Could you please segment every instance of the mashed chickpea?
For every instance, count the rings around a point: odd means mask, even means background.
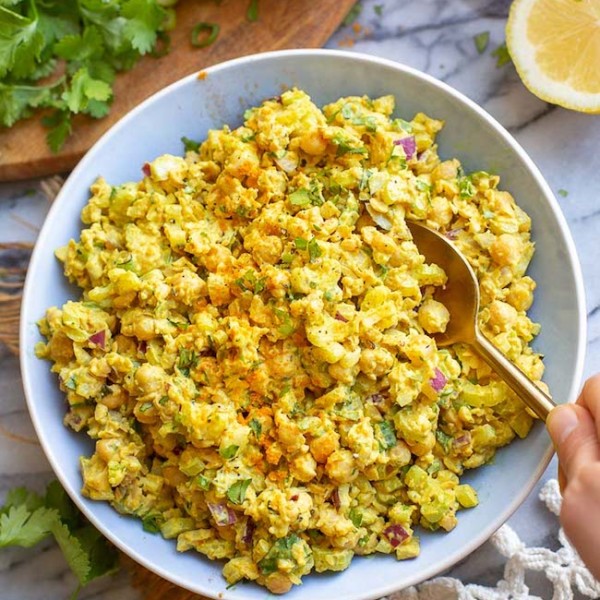
[[[181,157],[164,155],[145,166],[142,180],[114,186],[99,178],[82,213],[82,237],[57,251],[67,277],[81,289],[81,298],[48,310],[39,327],[48,340],[36,348],[39,356],[50,360],[69,404],[64,423],[96,440],[95,453],[81,459],[84,496],[110,502],[121,513],[140,517],[145,529],[176,540],[178,551],[194,550],[225,563],[223,573],[229,583],[252,579],[275,593],[285,593],[307,573],[345,570],[355,554],[388,553],[405,560],[420,553],[415,528],[451,530],[457,525],[457,511],[477,506],[477,491],[459,480],[465,470],[489,463],[498,448],[528,433],[533,420],[519,399],[464,345],[438,350],[433,336],[447,327],[449,312],[434,296],[447,277],[439,266],[426,263],[413,242],[405,221],[418,220],[450,236],[475,268],[481,287],[480,325],[488,338],[537,381],[542,377],[543,363],[528,345],[540,328],[527,317],[536,284],[525,273],[533,252],[529,219],[508,193],[497,190],[499,178],[486,172],[464,173],[458,160],[440,160],[434,140],[443,123],[420,113],[409,122],[394,116],[394,98],[347,97],[319,109],[303,91],[291,90],[246,112],[243,126],[211,131],[197,149]]]

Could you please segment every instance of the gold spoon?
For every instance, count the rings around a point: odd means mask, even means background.
[[[406,223],[412,234],[414,243],[428,262],[438,264],[447,274],[447,284],[436,292],[436,299],[445,305],[451,316],[445,332],[434,335],[438,347],[448,346],[455,343],[465,343],[470,345],[494,370],[500,377],[537,416],[545,422],[549,412],[556,406],[555,402],[539,388],[516,366],[509,360],[483,335],[478,326],[477,318],[480,302],[478,281],[469,263],[458,249],[443,235],[419,223],[411,221]]]

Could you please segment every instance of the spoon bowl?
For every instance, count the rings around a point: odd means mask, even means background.
[[[411,221],[407,223],[419,252],[425,257],[428,262],[438,264],[447,274],[447,284],[435,294],[436,300],[444,304],[450,313],[450,319],[444,332],[435,334],[436,343],[440,347],[448,346],[455,343],[465,343],[470,345],[477,353],[539,418],[545,422],[549,413],[557,404],[495,347],[482,333],[477,322],[480,301],[478,280],[472,268],[464,256],[447,237],[419,223]]]

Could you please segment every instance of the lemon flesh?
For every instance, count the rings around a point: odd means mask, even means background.
[[[516,0],[511,7],[507,27],[507,46],[520,77],[531,92],[546,101],[579,111],[596,113],[600,111],[600,0]]]

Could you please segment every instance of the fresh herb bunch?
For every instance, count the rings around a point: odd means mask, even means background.
[[[142,55],[155,52],[160,44],[168,44],[167,31],[174,26],[175,18],[172,7],[178,0],[0,0],[0,123],[8,128],[19,120],[30,116],[35,109],[44,108],[48,111],[42,122],[49,128],[47,140],[51,149],[57,153],[71,132],[73,115],[81,113],[97,118],[104,117],[109,111],[113,96],[113,83],[117,72],[132,68]]]
[[[31,547],[52,535],[60,547],[71,569],[77,578],[81,587],[101,576],[115,572],[118,568],[118,552],[84,517],[70,499],[58,481],[53,481],[48,486],[43,497],[24,488],[13,489],[7,495],[4,506],[0,507],[0,548],[11,546]]]

